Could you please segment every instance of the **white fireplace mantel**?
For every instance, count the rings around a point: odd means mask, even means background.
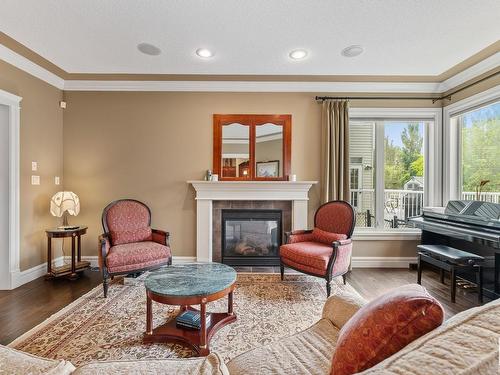
[[[310,188],[318,181],[219,181],[215,182],[209,181],[187,181],[193,186],[196,191],[197,211],[197,261],[212,261],[212,202],[215,200],[257,200],[292,201],[292,229],[302,229],[307,228],[308,206],[308,195]]]

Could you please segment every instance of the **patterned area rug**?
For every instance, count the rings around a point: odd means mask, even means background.
[[[163,358],[176,357],[188,357],[195,354],[189,349],[177,344],[142,344],[142,336],[145,330],[145,289],[143,283],[144,275],[131,285],[112,284],[107,299],[103,299],[102,286],[97,287],[22,336],[8,346],[34,354],[49,358],[70,360],[75,366],[98,360]],[[282,283],[279,274],[238,274],[237,286],[234,297],[234,305],[237,321],[219,330],[211,341],[211,350],[219,352],[226,361],[243,352],[305,329],[319,319],[326,296],[324,280],[304,275],[288,275]],[[153,303],[154,326],[161,324],[176,315],[178,307]],[[208,311],[227,311],[227,298],[208,304]],[[332,294],[340,288],[350,288],[334,281],[332,285]]]

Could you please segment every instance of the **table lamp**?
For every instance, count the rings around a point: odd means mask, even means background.
[[[78,226],[69,226],[67,218],[68,214],[74,216],[78,215],[80,208],[80,202],[78,197],[75,193],[68,191],[60,191],[55,194],[51,199],[50,206],[50,211],[53,216],[58,217],[63,217],[63,225],[57,228],[67,230],[78,228]]]

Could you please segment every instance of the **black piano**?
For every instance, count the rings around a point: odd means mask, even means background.
[[[446,245],[485,257],[484,272],[484,285],[483,289],[484,295],[494,299],[500,297],[500,204],[476,201],[456,201],[449,201],[445,209],[441,208],[424,208],[421,216],[410,218],[409,222],[410,226],[422,229],[422,244]],[[474,273],[461,275],[465,279],[474,282]]]

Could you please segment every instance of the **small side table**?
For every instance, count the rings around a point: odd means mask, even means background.
[[[55,229],[46,230],[46,233],[48,241],[47,246],[47,272],[46,279],[62,277],[67,277],[72,280],[77,279],[79,273],[90,267],[90,262],[81,260],[81,236],[86,234],[88,227],[84,226],[81,226],[77,228],[69,230],[55,228]],[[71,264],[65,264],[62,266],[56,267],[52,267],[52,238],[67,238],[71,236]],[[75,242],[77,242],[77,246],[75,246]]]

